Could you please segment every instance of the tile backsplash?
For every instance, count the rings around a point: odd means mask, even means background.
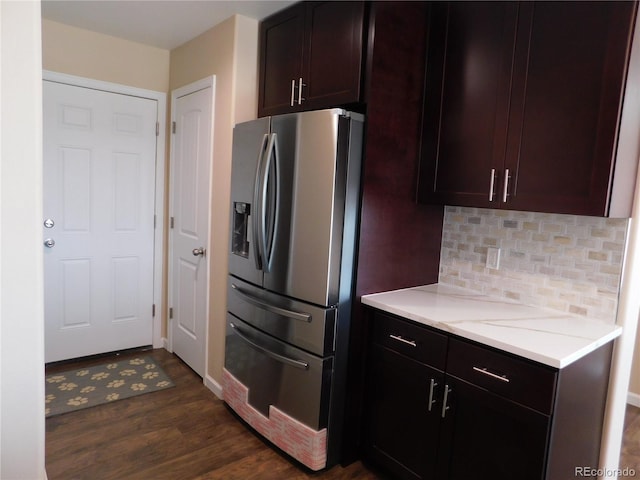
[[[615,322],[628,219],[620,219],[457,207],[446,206],[445,210],[439,276],[439,282],[475,290],[489,295],[508,298],[527,304],[600,319],[611,323]],[[499,269],[486,268],[488,247],[500,248]]]

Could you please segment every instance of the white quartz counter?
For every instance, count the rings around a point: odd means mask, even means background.
[[[456,287],[438,284],[362,296],[362,303],[411,320],[426,325],[557,368],[563,368],[620,335],[623,329],[617,325],[542,308],[527,306]]]

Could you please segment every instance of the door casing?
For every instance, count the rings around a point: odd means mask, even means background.
[[[154,348],[167,347],[167,338],[162,336],[162,320],[164,316],[162,284],[163,284],[164,270],[163,254],[164,248],[164,196],[166,141],[166,112],[167,106],[166,93],[97,80],[50,71],[43,69],[43,80],[55,82],[109,92],[145,98],[157,101],[157,125],[155,175],[155,203],[154,208],[155,220],[154,245],[153,304],[155,308],[155,313],[153,317],[153,327],[152,342]]]
[[[210,87],[212,92],[211,119],[211,152],[213,156],[214,129],[215,118],[216,76],[212,75],[171,91],[171,122],[176,122],[174,105],[179,98]],[[206,273],[207,285],[205,289],[207,296],[205,303],[204,364],[203,383],[207,384],[211,380],[208,373],[209,345],[209,331],[210,305],[209,290],[211,278],[211,257],[209,253],[205,256],[206,264]],[[207,202],[209,207],[207,232],[209,243],[205,246],[208,253],[212,248],[212,236],[211,211],[213,187],[213,159],[212,157],[208,183],[209,191]],[[170,169],[170,192],[174,191],[174,150],[175,144],[172,138]],[[173,325],[170,318],[167,323],[168,350],[173,352]],[[169,270],[168,277],[168,296],[170,303],[174,294],[173,273]],[[172,262],[172,236],[170,232],[169,251],[169,269]],[[170,194],[169,210],[171,216],[174,211],[173,198]]]

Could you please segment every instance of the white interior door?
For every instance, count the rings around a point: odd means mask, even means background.
[[[45,361],[49,362],[152,344],[154,211],[157,101],[52,82],[43,81],[44,174],[43,191],[43,227],[45,286]]]
[[[205,375],[206,338],[208,315],[208,283],[209,269],[206,249],[209,244],[210,204],[210,177],[213,147],[212,141],[213,77],[204,81],[180,89],[172,93],[172,119],[175,126],[172,149],[172,171],[171,192],[172,206],[171,265],[171,299],[170,304],[171,340],[173,352],[186,362],[200,376]]]

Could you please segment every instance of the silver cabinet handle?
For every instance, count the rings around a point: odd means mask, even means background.
[[[244,298],[244,300],[262,309],[272,313],[296,320],[307,322],[311,322],[312,318],[310,314],[293,311],[272,305],[250,294],[234,284],[231,284],[232,290]]]
[[[51,238],[48,238],[44,240],[44,246],[46,246],[48,248],[53,248],[55,245],[55,240]]]
[[[417,347],[417,345],[415,341],[413,340],[409,340],[405,339],[398,335],[390,334],[389,337],[395,340],[409,345],[413,347]]]
[[[473,366],[473,370],[477,372],[488,376],[506,383],[509,383],[510,381],[506,375],[501,375],[488,371],[487,368]]]
[[[434,378],[430,379],[430,386],[428,404],[428,412],[432,411],[432,407],[435,402],[436,401],[432,398],[434,397],[434,392],[435,388],[438,384],[435,380]]]
[[[495,168],[492,168],[491,171],[490,183],[489,196],[489,202],[492,202],[495,195],[495,182],[496,172]]]
[[[505,175],[504,182],[503,195],[502,199],[503,203],[507,203],[508,191],[508,187],[510,178],[511,178],[509,174],[509,168],[505,169]]]
[[[288,365],[298,368],[306,370],[309,368],[309,364],[305,362],[287,357],[274,352],[256,343],[245,336],[235,324],[229,323],[232,328],[233,332],[240,338],[247,343],[252,347],[265,355],[275,360]]]
[[[192,254],[195,256],[205,256],[207,250],[202,247],[200,247],[192,250]]]
[[[302,97],[302,85],[303,87],[304,83],[302,83],[302,78],[301,76],[298,80],[298,105],[302,105],[302,100],[304,100]]]
[[[448,385],[445,385],[445,386],[442,409],[441,414],[442,418],[445,418],[446,414],[446,412],[450,407],[447,405],[448,401],[448,396],[451,391],[451,390]]]
[[[295,86],[296,82],[295,79],[292,79],[291,84],[291,95],[290,106],[293,107],[295,102]]]
[[[307,85],[303,83],[303,78],[301,77],[299,78],[298,97],[298,105],[301,105],[304,99],[302,96],[303,86],[305,86]]]

